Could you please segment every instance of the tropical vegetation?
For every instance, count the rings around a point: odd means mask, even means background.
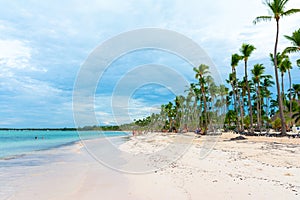
[[[201,127],[203,133],[220,128],[233,129],[242,132],[246,129],[250,132],[272,128],[280,130],[283,135],[292,125],[300,123],[300,83],[294,83],[292,79],[291,69],[295,66],[300,67],[300,59],[296,59],[294,64],[290,59],[290,54],[300,58],[300,28],[292,33],[290,36],[285,35],[283,39],[290,41],[291,45],[286,47],[281,54],[278,50],[278,45],[280,41],[279,32],[280,18],[300,12],[300,9],[292,9],[286,10],[286,5],[290,0],[265,0],[265,4],[272,15],[260,16],[256,17],[253,22],[256,24],[262,21],[268,21],[275,19],[276,23],[274,48],[271,53],[268,53],[264,56],[270,56],[270,62],[268,65],[260,63],[249,65],[249,60],[253,61],[251,55],[257,49],[251,44],[243,43],[238,52],[231,55],[231,62],[227,64],[232,69],[226,81],[228,85],[217,84],[210,73],[210,66],[203,63],[193,69],[195,73],[195,81],[189,85],[185,96],[177,96],[172,102],[162,105],[160,113],[154,114],[144,119],[134,122],[139,127],[148,127],[165,131],[193,129]],[[272,68],[273,66],[275,77],[265,73],[267,68]],[[242,68],[244,71],[244,75],[239,77],[236,68]],[[288,75],[289,81],[288,88],[284,84],[284,76]],[[273,94],[272,90],[275,83],[277,94]]]

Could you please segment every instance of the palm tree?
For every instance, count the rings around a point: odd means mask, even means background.
[[[167,103],[169,104],[163,105],[162,104],[162,109],[163,109],[165,114],[166,114],[168,120],[166,122],[165,126],[170,129],[172,128],[173,118],[174,120],[175,114],[175,110],[173,108],[173,103],[171,102]]]
[[[283,65],[285,69],[288,73],[289,79],[289,89],[293,88],[292,87],[292,83],[290,70],[292,69],[292,64],[289,59],[289,57],[286,57],[282,62],[282,67]],[[290,103],[289,106],[290,118],[292,114],[292,104],[291,102],[292,100],[291,96],[291,92],[289,95],[289,99]]]
[[[270,115],[271,117],[275,115],[276,113],[276,107],[277,109],[279,105],[278,104],[278,100],[271,99],[270,104],[270,112],[271,110]]]
[[[195,83],[191,83],[190,86],[190,94],[192,91],[192,95],[194,95],[192,108],[191,113],[192,123],[192,127],[195,128],[199,127],[200,123],[201,123],[200,116],[202,112],[202,110],[197,108],[198,101],[200,101],[199,105],[201,105],[200,90]]]
[[[247,66],[248,59],[253,51],[255,50],[255,47],[253,45],[247,44],[243,44],[240,50],[241,54],[242,52],[242,57],[244,61],[245,67],[245,82],[247,90],[248,96],[249,116],[250,114],[250,130],[252,133],[253,123],[253,118],[252,113],[253,115],[251,100],[251,96],[250,89],[248,81]]]
[[[281,74],[281,96],[283,101],[284,99],[284,82],[283,78],[285,73],[286,73],[287,70],[283,64],[282,64],[284,59],[287,57],[285,54],[278,52],[276,56],[277,64],[277,66]],[[270,57],[273,64],[275,65],[275,61],[274,57],[272,53],[270,53]]]
[[[284,64],[283,63],[283,58],[282,60],[279,65],[279,61],[278,63],[278,68],[280,72],[281,76],[281,95],[284,101],[285,97],[285,93],[284,90],[285,92],[284,85],[284,75],[287,71],[287,70]],[[278,58],[277,60],[279,60]]]
[[[294,97],[298,99],[296,100],[300,100],[300,84],[293,84],[292,89],[293,89]]]
[[[177,124],[177,127],[179,127],[183,124],[180,123],[183,121],[184,109],[184,107],[185,97],[181,95],[178,96],[177,95],[174,101],[175,105],[174,109],[175,115],[175,120]]]
[[[206,81],[204,76],[209,74],[208,68],[209,70],[209,66],[202,64],[197,68],[195,66],[193,69],[196,73],[195,78],[199,80],[199,83],[201,91],[203,101],[204,113],[204,129],[206,132],[208,119],[207,114],[207,103],[205,87]]]
[[[230,73],[229,76],[228,80],[225,81],[230,84],[232,88],[232,92],[230,93],[230,96],[234,97],[233,98],[233,102],[235,113],[236,111],[237,117],[235,118],[238,118],[238,113],[237,100],[238,100],[237,97],[237,90],[236,86],[237,82],[236,77],[236,73],[234,72],[232,73]],[[240,131],[240,124],[238,119],[237,120],[237,126]]]
[[[221,110],[221,114],[222,113],[224,114],[226,111],[226,96],[228,96],[229,88],[228,89],[225,85],[221,84],[219,87],[219,94],[221,97],[221,99],[222,107],[225,109]]]
[[[241,101],[240,106],[241,122],[241,126],[242,130],[240,131],[244,131],[244,106],[245,104],[244,97],[246,94],[247,89],[246,88],[245,80],[241,80],[243,81],[238,82],[238,86],[241,90],[241,94],[240,101]]]
[[[284,16],[288,16],[295,13],[300,12],[300,9],[295,9],[285,10],[285,6],[289,0],[265,0],[265,3],[272,13],[272,15],[268,16],[262,16],[256,17],[256,18],[253,22],[255,24],[261,21],[270,21],[273,17],[276,21],[276,36],[274,50],[274,55],[278,55],[277,54],[277,48],[279,39],[279,22],[280,18]],[[286,134],[286,128],[284,115],[283,110],[283,104],[282,99],[280,94],[280,90],[277,66],[277,60],[276,56],[274,56],[274,67],[276,84],[278,97],[279,104],[280,118],[281,120],[282,134]]]
[[[238,108],[237,104],[240,104],[240,101],[239,96],[237,91],[238,89],[238,83],[236,75],[236,67],[237,67],[239,62],[242,58],[241,56],[237,54],[233,54],[231,58],[232,76],[232,87],[234,94],[234,106],[237,116],[237,126],[240,131],[240,123],[238,113]]]
[[[293,46],[287,47],[284,51],[284,53],[292,53],[299,52],[300,50],[300,27],[299,29],[294,32],[293,32],[292,36],[289,36],[285,35],[285,38],[289,40],[289,42],[290,40]],[[300,67],[300,59],[299,59],[296,61],[298,66]]]
[[[257,100],[257,125],[260,130],[261,130],[261,103],[260,86],[260,80],[265,69],[266,68],[262,65],[264,64],[256,64],[252,70],[251,71],[253,75],[253,81],[255,85],[256,83]]]
[[[266,99],[266,105],[265,103],[266,107],[266,112],[267,122],[268,124],[269,116],[269,102],[272,94],[268,88],[273,86],[274,84],[275,83],[271,80],[272,78],[272,76],[270,75],[265,75],[263,78],[262,86],[263,90],[261,91],[263,91],[263,95]]]
[[[203,124],[204,128],[204,132],[206,132],[208,123],[207,106],[206,92],[206,88],[205,86],[207,82],[206,78],[209,73],[208,68],[209,70],[209,66],[202,64],[197,68],[195,66],[193,69],[196,73],[195,78],[199,80],[200,89],[201,93],[201,96],[203,100],[203,110],[204,120]]]
[[[295,123],[296,123],[300,122],[300,106],[298,106],[295,113],[292,115],[292,117],[295,121]]]

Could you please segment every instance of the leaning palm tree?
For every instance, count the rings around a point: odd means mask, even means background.
[[[291,53],[300,52],[300,27],[299,29],[294,32],[293,32],[292,36],[289,36],[285,35],[285,38],[289,40],[292,44],[294,46],[287,47],[284,51],[284,53]],[[300,67],[300,59],[299,59],[296,61],[298,66]]]
[[[255,49],[256,48],[252,45],[248,44],[243,44],[240,50],[241,54],[242,52],[242,57],[244,61],[245,67],[245,82],[248,95],[248,104],[249,108],[250,122],[250,130],[252,133],[253,123],[253,114],[251,100],[251,94],[249,85],[248,81],[248,77],[247,66],[248,60],[250,56]]]
[[[256,17],[256,19],[252,22],[255,24],[261,21],[270,21],[273,17],[276,21],[276,28],[277,26],[276,32],[276,36],[274,50],[274,55],[278,55],[277,54],[277,49],[279,38],[279,22],[280,18],[284,16],[288,16],[295,13],[300,12],[300,9],[295,9],[285,10],[286,3],[290,0],[265,0],[266,7],[267,6],[270,10],[272,14],[273,15],[267,16],[262,16]],[[276,56],[274,56],[274,66],[276,85],[278,97],[279,108],[281,123],[282,130],[282,134],[286,134],[286,127],[283,109],[283,104],[280,92],[280,88],[278,74],[277,64],[277,60]]]

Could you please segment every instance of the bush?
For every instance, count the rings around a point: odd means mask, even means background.
[[[281,127],[281,119],[280,118],[276,118],[272,123],[272,128],[276,130],[279,130]]]

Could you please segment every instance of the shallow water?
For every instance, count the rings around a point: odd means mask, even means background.
[[[25,155],[34,151],[45,150],[71,144],[78,141],[82,139],[90,139],[103,137],[124,136],[128,134],[127,132],[117,132],[109,131],[105,132],[99,131],[79,131],[81,132],[73,131],[0,131],[0,159],[11,159],[19,157]]]
[[[25,187],[29,187],[35,176],[46,176],[48,172],[55,171],[57,167],[64,163],[86,164],[86,160],[94,160],[91,156],[87,154],[82,155],[75,152],[79,149],[81,145],[77,143],[81,138],[90,139],[102,138],[106,141],[107,139],[116,146],[121,144],[128,140],[127,133],[125,132],[107,132],[101,134],[97,132],[81,132],[79,138],[77,132],[51,131],[48,132],[38,131],[23,132],[11,133],[5,133],[1,132],[1,146],[0,148],[3,156],[0,160],[0,200],[15,199],[16,194]],[[111,159],[118,158],[118,151],[113,151],[107,152],[107,149],[112,149],[107,146],[107,142],[100,142],[103,140],[92,140],[98,148],[101,146],[100,150],[107,153]],[[33,138],[37,135],[39,137],[38,141]],[[81,144],[85,144],[85,140],[83,140]],[[5,150],[10,150],[7,152],[3,151]],[[40,139],[42,136],[45,139]],[[91,163],[96,163],[95,161]]]

